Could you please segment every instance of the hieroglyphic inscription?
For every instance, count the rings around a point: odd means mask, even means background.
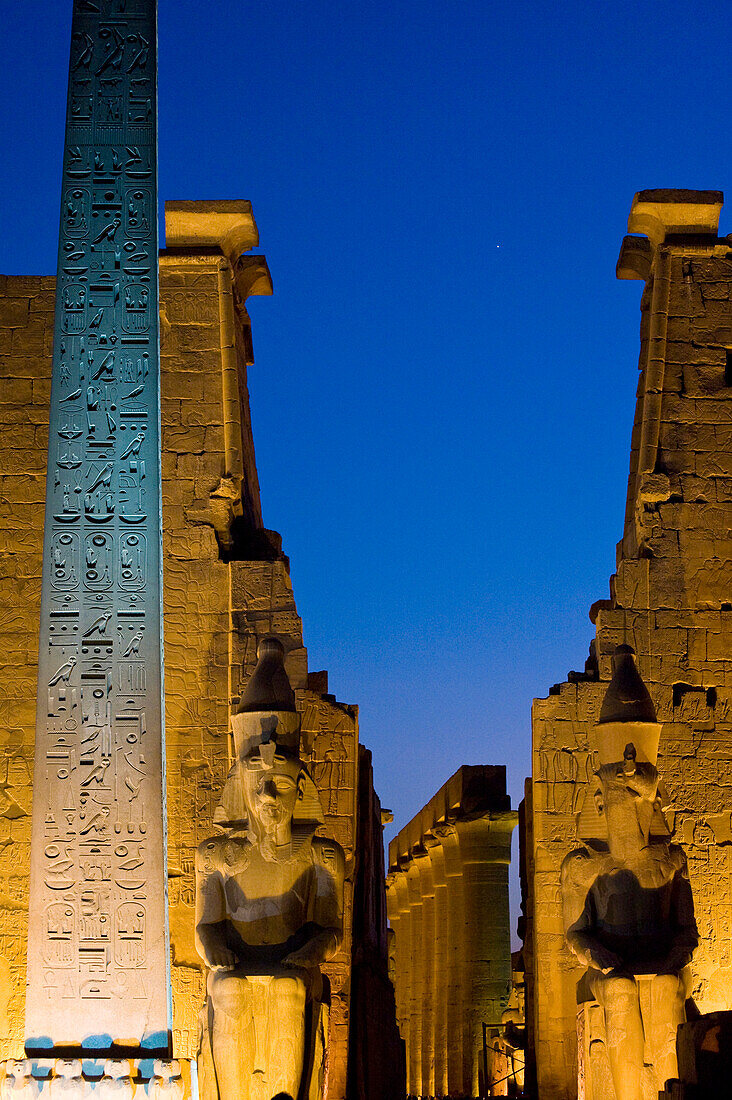
[[[165,1049],[170,1028],[165,897],[160,559],[161,517],[160,491],[156,119],[156,0],[74,0],[63,178],[50,421],[34,783],[31,899],[26,1037],[29,1048],[74,1041],[133,1041]]]

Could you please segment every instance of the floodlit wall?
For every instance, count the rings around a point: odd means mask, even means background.
[[[531,1044],[541,1100],[568,1100],[577,1096],[576,983],[582,972],[563,941],[559,865],[577,842],[575,825],[594,767],[588,748],[587,730],[597,721],[615,647],[626,642],[635,648],[639,670],[651,693],[662,728],[658,768],[673,803],[668,817],[687,856],[701,941],[693,961],[693,998],[701,1012],[732,1008],[732,427],[732,243],[716,236],[721,194],[713,192],[643,192],[636,196],[625,240],[618,265],[618,276],[642,281],[640,379],[632,439],[626,518],[609,600],[599,600],[591,611],[597,634],[585,672],[573,673],[533,707],[533,779],[527,806],[527,992]]]
[[[161,253],[161,367],[165,665],[169,888],[175,1056],[194,1057],[198,1040],[198,1015],[205,996],[205,974],[194,947],[194,851],[209,833],[231,759],[229,715],[255,662],[257,639],[274,632],[285,644],[287,668],[302,716],[302,754],[319,789],[326,822],[320,831],[337,839],[346,852],[345,938],[338,955],[325,966],[333,994],[327,1092],[329,1100],[342,1100],[346,1094],[352,940],[352,903],[359,755],[357,708],[339,703],[328,692],[327,673],[309,674],[301,627],[279,535],[263,530],[246,386],[247,366],[253,362],[247,296],[272,292],[264,258],[248,255],[232,263],[212,241],[210,204],[184,204],[192,238]],[[0,276],[0,883],[0,1058],[23,1055],[29,851],[43,519],[55,280],[51,277]],[[256,244],[256,227],[250,215],[246,248]]]

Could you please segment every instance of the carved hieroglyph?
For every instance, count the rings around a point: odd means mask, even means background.
[[[66,126],[50,416],[34,782],[26,1040],[31,1049],[74,1041],[130,1041],[165,1050],[169,1041],[169,987],[165,903],[160,548],[160,492],[156,128],[156,5],[154,0],[75,0]]]

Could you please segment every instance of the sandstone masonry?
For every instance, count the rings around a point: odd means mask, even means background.
[[[687,854],[701,941],[693,962],[695,1003],[703,1014],[730,1007],[732,976],[732,582],[732,241],[716,236],[722,197],[720,192],[650,191],[635,196],[617,270],[618,276],[642,281],[640,377],[633,432],[625,525],[608,599],[598,601],[590,611],[597,633],[586,668],[535,701],[533,711],[533,778],[526,791],[527,1019],[539,1096],[545,1100],[569,1100],[577,1095],[575,987],[581,972],[563,939],[559,869],[564,855],[575,845],[576,823],[595,764],[589,752],[587,729],[595,723],[610,674],[610,657],[618,643],[631,644],[663,726],[658,767],[668,786],[674,832]]]
[[[346,1097],[353,917],[352,904],[359,784],[358,712],[329,694],[326,672],[311,673],[280,536],[263,528],[247,390],[247,367],[253,363],[248,296],[273,293],[265,258],[240,252],[256,247],[258,234],[249,202],[183,203],[166,204],[167,249],[160,254],[164,602],[169,892],[175,1057],[194,1058],[198,1042],[198,1015],[205,997],[205,975],[194,945],[194,849],[209,832],[232,758],[228,718],[255,663],[258,639],[275,633],[286,648],[286,665],[302,716],[302,753],[319,790],[325,818],[321,832],[338,840],[347,855],[345,938],[339,954],[326,967],[333,994],[328,1079],[330,1100]],[[35,698],[44,499],[55,281],[52,277],[0,275],[0,749],[0,1058],[22,1057]],[[362,791],[370,807],[374,789]]]

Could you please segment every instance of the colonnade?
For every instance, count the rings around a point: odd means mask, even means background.
[[[511,836],[518,817],[505,793],[505,768],[496,766],[462,767],[390,844],[387,883],[388,917],[395,937],[393,966],[399,1028],[406,1045],[408,1094],[412,1097],[478,1097],[484,1094],[483,1024],[496,1035],[511,988],[510,930],[508,888]]]

